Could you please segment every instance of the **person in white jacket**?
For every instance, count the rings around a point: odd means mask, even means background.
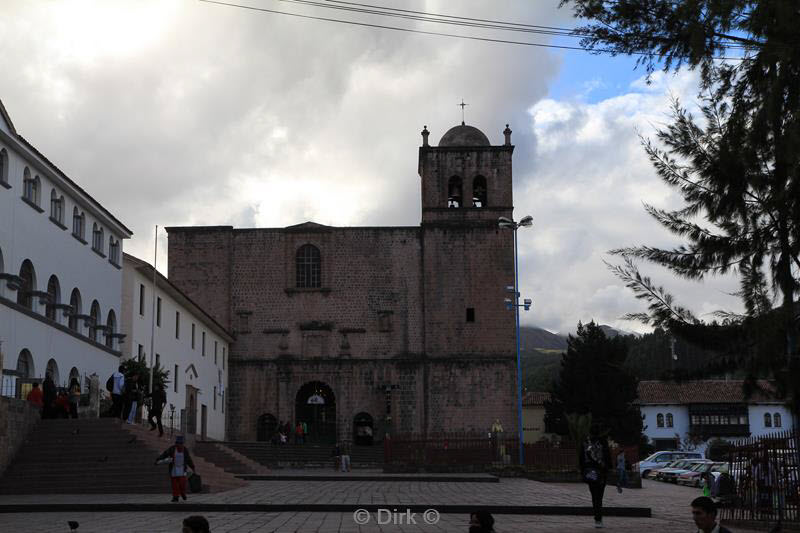
[[[112,385],[111,391],[112,403],[111,413],[112,417],[122,418],[123,405],[122,398],[123,390],[124,392],[125,377],[123,373],[123,366],[120,365],[117,371],[113,373],[111,377]]]

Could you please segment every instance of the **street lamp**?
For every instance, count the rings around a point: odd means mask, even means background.
[[[524,299],[522,304],[519,303],[519,286],[518,263],[517,234],[517,229],[521,227],[531,227],[534,219],[530,216],[525,216],[518,223],[506,217],[499,217],[498,222],[499,227],[507,229],[513,230],[514,234],[514,285],[506,287],[506,291],[514,295],[513,301],[510,297],[505,299],[507,310],[515,310],[516,325],[517,380],[518,398],[518,417],[519,457],[520,465],[524,465],[523,419],[522,402],[522,379],[521,364],[520,341],[520,327],[519,308],[523,307],[526,311],[530,310],[532,303],[532,299]]]

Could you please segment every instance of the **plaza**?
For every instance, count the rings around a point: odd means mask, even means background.
[[[253,481],[246,487],[216,494],[190,495],[189,502],[167,505],[166,485],[164,495],[60,495],[48,497],[46,505],[65,504],[76,510],[68,512],[8,512],[12,505],[18,511],[20,505],[43,505],[42,498],[34,495],[0,497],[2,531],[36,530],[43,533],[68,531],[67,520],[79,521],[79,532],[159,533],[180,531],[182,518],[194,514],[207,516],[213,533],[278,532],[464,532],[468,530],[468,511],[453,513],[446,511],[455,507],[474,508],[505,507],[509,513],[494,513],[497,533],[540,531],[594,531],[592,516],[515,514],[530,506],[569,506],[591,509],[589,493],[584,484],[546,483],[514,478],[503,478],[498,483],[386,481]],[[688,504],[700,491],[668,484],[645,481],[642,489],[628,489],[619,495],[613,486],[607,487],[604,504],[608,508],[650,507],[653,515],[649,518],[609,517],[604,519],[606,530],[626,532],[649,530],[670,533],[695,531]],[[308,512],[301,509],[306,505],[319,509],[329,505],[364,506],[382,506],[397,511],[396,517],[405,513],[405,507],[443,509],[436,523],[427,524],[421,512],[415,515],[416,524],[399,524],[399,519],[377,524],[378,516],[373,511],[364,525],[357,524],[353,512]],[[92,512],[91,504],[118,504],[137,505],[142,511]],[[225,511],[207,510],[217,506],[227,506]],[[292,505],[292,510],[279,510]],[[263,505],[264,511],[254,510]]]

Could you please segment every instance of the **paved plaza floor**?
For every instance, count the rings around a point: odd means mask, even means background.
[[[267,512],[202,512],[208,519],[213,533],[278,532],[467,532],[469,517],[465,514],[441,514],[435,522],[427,523],[421,512],[414,516],[416,524],[406,524],[403,504],[423,505],[431,509],[444,505],[490,505],[519,506],[542,505],[590,506],[591,502],[587,487],[581,484],[542,483],[523,479],[501,479],[499,483],[449,482],[303,481],[255,481],[243,488],[217,494],[189,495],[189,503],[268,504],[385,504],[392,508],[378,516],[374,513],[357,516],[364,524],[357,523],[354,513]],[[180,532],[182,519],[192,513],[174,512],[93,513],[80,510],[75,512],[39,513],[0,513],[0,532],[35,531],[39,533],[69,531],[67,520],[80,522],[78,533],[101,532],[142,533]],[[695,532],[688,507],[692,499],[700,494],[699,490],[645,480],[643,489],[628,489],[619,495],[613,486],[606,489],[605,505],[619,507],[648,507],[652,509],[652,518],[605,518],[607,531],[664,533]],[[584,516],[566,516],[502,514],[496,516],[496,533],[547,531],[571,532],[594,531],[593,518]],[[169,494],[162,495],[40,495],[0,496],[0,505],[19,504],[162,503],[169,500]],[[432,512],[427,517],[430,522],[437,518]],[[185,504],[176,503],[177,510]]]

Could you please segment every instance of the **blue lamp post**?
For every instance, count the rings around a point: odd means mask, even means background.
[[[523,307],[527,312],[530,308],[532,303],[531,299],[524,299],[522,304],[519,303],[520,294],[519,287],[517,232],[518,228],[532,226],[533,220],[531,216],[525,216],[518,223],[505,217],[498,218],[498,225],[502,228],[513,230],[514,240],[514,287],[507,287],[507,291],[514,293],[514,299],[506,298],[505,300],[507,309],[511,310],[515,310],[516,324],[517,381],[518,403],[518,417],[519,459],[520,465],[524,465],[523,417],[522,402],[522,378],[520,344],[520,327],[519,308]]]

